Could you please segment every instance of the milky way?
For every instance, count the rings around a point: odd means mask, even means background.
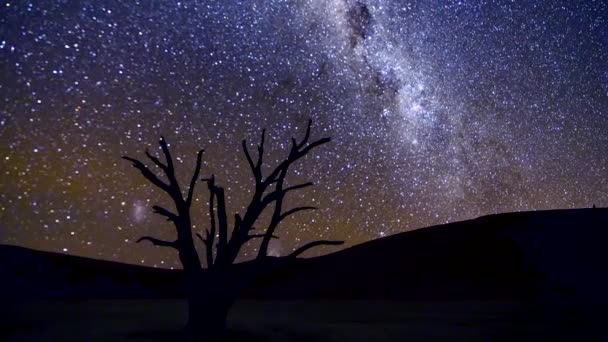
[[[273,255],[281,255],[311,239],[345,239],[349,245],[407,230],[499,212],[608,205],[608,5],[599,1],[548,1],[544,2],[331,0],[285,1],[4,1],[0,16],[0,242],[91,257],[165,267],[180,267],[173,251],[134,242],[142,234],[172,239],[174,227],[151,212],[151,204],[170,204],[165,195],[146,182],[121,156],[143,157],[145,147],[160,154],[157,142],[162,133],[170,143],[183,180],[191,175],[197,149],[206,148],[203,175],[213,174],[226,189],[231,212],[241,211],[252,191],[252,181],[239,141],[256,142],[263,127],[269,132],[268,163],[277,163],[286,155],[292,135],[302,136],[308,119],[313,118],[313,139],[331,135],[333,141],[306,157],[288,177],[292,183],[313,180],[316,186],[290,198],[287,205],[315,205],[321,209],[291,218],[279,228],[280,242],[270,247]],[[206,187],[199,184],[194,210],[196,229],[206,228]],[[254,255],[255,244],[242,251],[243,260]],[[323,247],[310,255],[336,250]]]

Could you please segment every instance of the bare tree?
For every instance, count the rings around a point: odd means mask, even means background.
[[[185,328],[186,336],[193,338],[212,339],[225,331],[228,312],[238,296],[239,284],[248,283],[234,277],[233,266],[242,247],[252,239],[261,239],[260,246],[255,265],[258,270],[252,274],[263,271],[270,241],[277,238],[274,234],[281,222],[291,215],[302,211],[316,209],[309,206],[296,207],[283,211],[284,201],[288,193],[311,186],[311,182],[288,186],[284,186],[289,167],[302,158],[315,148],[329,142],[331,138],[324,138],[311,142],[310,137],[312,121],[309,121],[304,138],[299,143],[294,137],[288,155],[265,176],[262,170],[264,159],[265,129],[262,133],[255,160],[249,150],[246,139],[241,144],[254,179],[254,192],[244,213],[234,215],[233,226],[229,227],[227,207],[224,188],[218,185],[214,176],[201,180],[207,183],[209,194],[209,210],[210,223],[203,235],[192,231],[191,210],[195,188],[200,172],[203,150],[198,151],[195,168],[185,196],[177,180],[172,157],[165,139],[161,137],[160,143],[165,159],[165,163],[145,150],[146,156],[164,172],[164,181],[139,160],[125,156],[123,158],[129,161],[153,184],[168,194],[175,205],[175,212],[157,205],[153,206],[154,212],[173,222],[177,235],[175,241],[167,241],[148,236],[140,237],[137,242],[148,241],[157,246],[173,248],[177,250],[185,275],[189,318]],[[344,241],[317,240],[304,245],[282,259],[289,260],[314,247],[322,245],[340,245]],[[273,210],[270,221],[263,233],[254,233],[256,223],[261,215],[268,208]],[[194,234],[201,240],[205,248],[207,270],[204,271],[194,243]],[[242,276],[252,277],[251,273]]]

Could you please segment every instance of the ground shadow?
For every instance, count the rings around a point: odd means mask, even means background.
[[[130,332],[125,335],[121,335],[120,337],[125,337],[130,340],[142,340],[163,342],[176,341],[185,341],[181,331],[175,330],[146,330],[144,331],[136,331]],[[255,334],[249,331],[232,329],[228,329],[223,337],[218,339],[218,341],[232,342],[233,341],[250,341],[255,342],[262,341],[266,341],[269,337],[259,334]]]

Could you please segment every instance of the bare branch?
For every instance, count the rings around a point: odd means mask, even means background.
[[[150,153],[148,149],[146,149],[145,152],[146,156],[151,160],[165,172],[167,172],[167,166],[164,164],[156,157],[151,154]]]
[[[189,208],[190,207],[192,202],[195,185],[199,175],[202,161],[202,157],[204,150],[202,149],[198,151],[197,156],[196,164],[194,173],[191,179],[190,185],[188,191],[188,195],[186,200],[186,204]]]
[[[214,261],[213,248],[216,232],[216,224],[214,208],[215,208],[215,199],[216,195],[215,188],[215,179],[213,173],[210,178],[206,181],[208,182],[209,196],[209,207],[208,207],[210,219],[210,229],[206,230],[207,239],[203,240],[206,248],[206,254],[208,269],[212,268]]]
[[[129,161],[133,163],[133,166],[141,172],[145,178],[155,185],[160,188],[167,193],[171,193],[171,189],[170,186],[158,178],[153,172],[149,170],[147,166],[137,159],[131,158],[127,156],[123,156],[122,158]]]
[[[304,206],[302,207],[298,207],[291,209],[280,215],[280,217],[279,221],[281,221],[285,219],[288,216],[300,211],[309,210],[313,210],[317,209],[316,207],[308,206]]]
[[[276,184],[275,191],[267,196],[265,200],[272,196],[270,195],[274,194],[275,207],[274,208],[269,225],[264,234],[264,237],[260,245],[258,252],[258,258],[266,257],[271,238],[274,232],[278,226],[282,219],[281,216],[283,201],[285,194],[283,190],[284,179],[285,179],[287,172],[287,167],[284,167],[281,171]],[[263,205],[267,205],[269,202],[263,200]]]
[[[265,134],[266,130],[264,129],[263,128],[262,132],[260,144],[258,146],[258,158],[257,162],[256,167],[260,172],[260,177],[261,175],[261,167],[263,160],[264,148],[265,138]]]
[[[153,245],[157,246],[170,247],[177,249],[178,249],[177,242],[175,241],[167,241],[148,236],[144,236],[139,238],[136,242],[139,243],[143,241],[150,241]]]
[[[281,170],[287,169],[292,162],[288,159],[286,159],[278,165],[264,181],[264,185],[267,186],[271,185],[271,184],[279,181],[280,180],[278,176],[283,171]]]
[[[170,195],[174,202],[177,214],[159,206],[153,206],[156,213],[166,217],[169,221],[173,221],[177,232],[177,237],[175,241],[166,241],[147,236],[140,238],[137,242],[146,241],[150,241],[155,245],[176,248],[179,252],[179,257],[185,271],[195,271],[201,268],[200,261],[192,239],[192,226],[191,222],[190,209],[185,200],[177,180],[171,155],[168,145],[162,136],[159,142],[166,158],[166,164],[164,164],[156,157],[146,151],[146,155],[158,166],[162,168],[168,179],[168,183],[164,182],[145,165],[139,160],[125,156],[123,158],[133,163],[134,167],[140,170],[143,175],[152,183]],[[198,173],[193,179],[198,179]],[[192,198],[192,194],[190,194],[190,201]],[[200,170],[199,166],[196,170]]]
[[[299,150],[300,149],[307,143],[310,136],[311,127],[312,123],[312,119],[309,119],[305,136],[301,143],[297,146]]]
[[[207,261],[207,268],[211,269],[213,266],[213,242],[214,236],[211,236],[210,231],[206,229],[206,234],[207,238],[205,238],[199,233],[194,234],[202,241],[204,246],[205,246]]]
[[[263,202],[264,206],[266,206],[283,196],[288,192],[308,187],[315,185],[311,182],[307,182],[307,183],[300,184],[285,188],[280,193],[276,190],[270,193],[269,193],[264,197]],[[279,181],[278,178],[277,181]]]
[[[283,161],[280,165],[275,168],[270,175],[266,178],[265,183],[267,185],[277,181],[277,178],[282,170],[287,168],[296,161],[303,157],[314,148],[331,141],[331,138],[327,137],[316,141],[306,146],[303,150],[299,151],[298,145],[295,139],[296,138],[292,138],[292,148],[287,159]]]
[[[262,258],[266,256],[271,236],[277,228],[281,221],[290,215],[300,211],[317,209],[313,207],[300,207],[292,209],[282,214],[282,204],[287,192],[314,185],[311,183],[307,183],[294,186],[283,189],[284,181],[288,170],[290,166],[309,152],[316,147],[331,141],[331,138],[323,138],[312,143],[308,144],[310,137],[312,120],[309,120],[304,138],[299,144],[294,136],[292,139],[292,145],[287,158],[278,165],[271,173],[264,182],[264,188],[276,182],[276,187],[274,191],[266,195],[262,200],[262,208],[264,208],[274,201],[275,205],[271,220],[259,249],[258,254],[258,258]]]
[[[168,148],[167,142],[163,136],[162,135],[159,142],[161,146],[161,147],[166,158],[167,166],[167,170],[172,173],[174,171],[174,167],[172,157],[170,152]]]
[[[344,241],[326,240],[317,240],[319,241],[315,241],[308,243],[297,249],[286,257],[293,258],[294,258],[303,253],[309,249],[319,246],[324,245],[340,245],[344,244]]]
[[[175,171],[172,157],[167,143],[165,139],[161,135],[160,144],[166,159],[167,167],[165,172],[168,178],[171,187],[171,191],[169,192],[176,202],[179,201],[184,201],[180,186],[175,174]]]
[[[244,139],[242,142],[242,147],[247,160],[250,167],[253,173],[256,178],[256,180],[259,179],[258,176],[258,170],[252,159],[252,158],[248,149],[246,140]]]
[[[257,146],[258,152],[257,162],[256,160],[255,164],[247,146],[247,141],[245,140],[242,141],[242,147],[247,160],[249,165],[256,180],[256,187],[259,186],[262,179],[262,174],[261,167],[263,160],[264,149],[265,137],[265,129],[263,129],[260,141],[260,144]]]
[[[307,187],[315,185],[311,182],[306,182],[308,183],[305,183],[288,187],[283,190],[284,193],[286,193],[290,191],[296,190]]]
[[[292,151],[289,153],[293,152],[297,152],[299,150],[297,141],[295,137],[292,137]]]
[[[223,188],[214,185],[210,186],[210,191],[216,195],[216,204],[219,240],[216,245],[217,251],[214,265],[222,267],[233,263],[237,257],[242,246],[251,239],[263,238],[257,257],[266,257],[269,240],[277,237],[273,234],[280,222],[287,217],[300,211],[317,209],[313,207],[296,207],[282,214],[282,207],[285,195],[291,191],[313,186],[310,182],[291,186],[283,188],[286,176],[291,165],[313,149],[330,141],[330,138],[324,138],[310,143],[312,121],[309,121],[303,138],[299,143],[296,138],[292,138],[292,146],[288,154],[270,173],[267,177],[262,177],[262,170],[265,136],[265,130],[263,131],[258,148],[258,157],[256,161],[249,148],[246,140],[242,140],[242,147],[248,164],[254,175],[255,181],[255,191],[243,216],[235,215],[234,228],[229,240],[226,216],[226,207]],[[263,234],[250,234],[255,224],[269,204],[274,203],[275,205],[270,223]],[[326,242],[318,242],[307,246],[293,255],[298,255],[308,249]],[[271,191],[267,192],[269,186],[277,186]],[[331,241],[327,244],[335,243]]]
[[[215,214],[214,210],[215,206],[215,200],[216,194],[214,188],[215,190],[215,182],[214,175],[211,175],[210,179],[208,180],[209,196],[210,194],[209,201],[209,207],[208,207],[210,219],[210,230],[209,234],[211,235],[213,240],[215,238],[216,228]]]
[[[215,200],[216,194],[214,190],[215,187],[214,182],[214,175],[212,175],[208,182],[209,194],[210,194],[209,201],[209,207],[208,207],[210,219],[210,227],[211,225],[210,233],[215,237],[216,226],[215,217],[214,206],[215,208]]]
[[[226,250],[228,239],[228,230],[227,215],[226,211],[224,189],[221,187],[213,186],[213,187],[217,200],[218,230],[219,234],[217,254],[218,252],[218,258],[222,258]]]
[[[154,213],[156,213],[161,215],[167,217],[167,221],[171,221],[176,222],[179,216],[162,207],[155,205],[152,208],[154,209]]]
[[[327,137],[316,141],[308,145],[302,150],[300,151],[300,155],[298,158],[298,159],[305,155],[311,150],[314,148],[331,141],[331,138]]]
[[[267,234],[251,234],[253,235],[248,235],[246,240],[248,241],[257,238],[262,238]],[[274,235],[271,235],[271,238],[274,239],[279,239],[279,237]]]
[[[234,216],[234,227],[233,231],[239,231],[242,222],[242,218],[241,217],[237,212]]]

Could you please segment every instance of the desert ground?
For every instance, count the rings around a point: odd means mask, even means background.
[[[415,341],[449,341],[582,340],[589,341],[606,339],[608,335],[602,333],[601,326],[606,318],[602,305],[582,305],[578,303],[531,303],[500,301],[449,301],[439,302],[421,301],[417,302],[379,301],[265,301],[245,300],[237,303],[230,315],[228,341]],[[0,340],[7,341],[172,341],[186,318],[186,302],[177,300],[83,300],[77,301],[12,301],[5,304],[0,329]]]

